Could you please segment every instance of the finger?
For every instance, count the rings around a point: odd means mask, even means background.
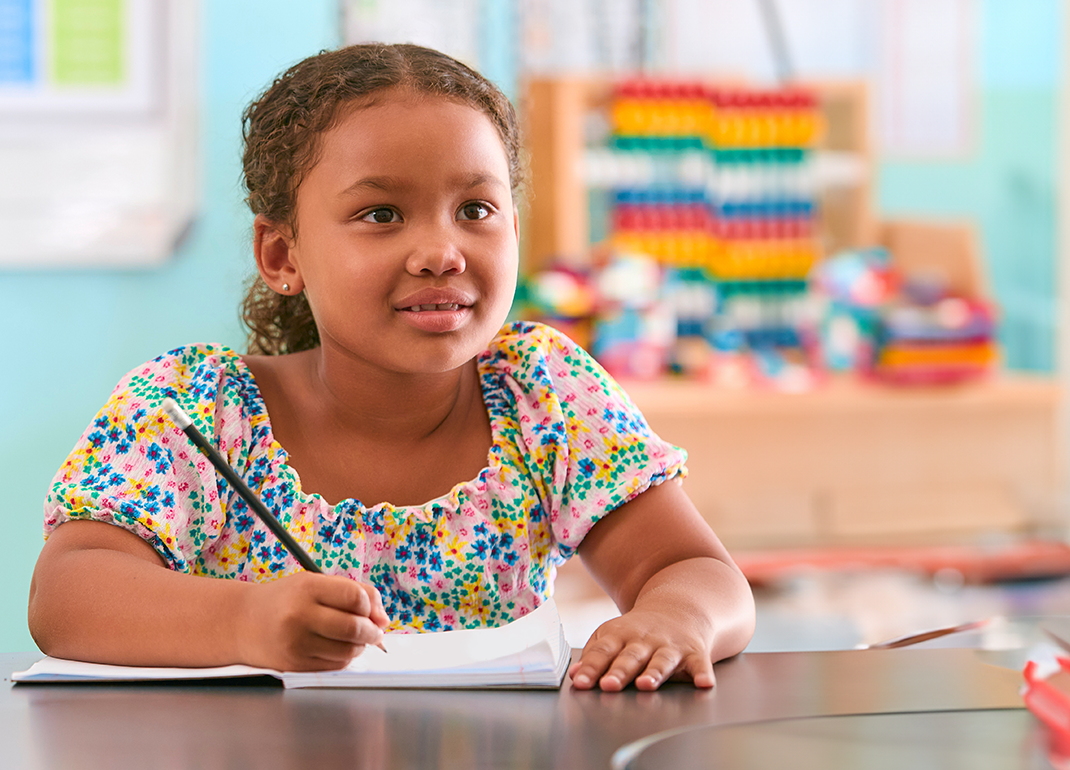
[[[345,666],[356,657],[363,653],[367,646],[381,640],[382,631],[367,618],[357,618],[357,641],[352,641],[328,638],[314,633],[310,634],[303,645],[301,666],[315,670],[327,668],[337,669]]]
[[[705,652],[694,652],[684,660],[681,670],[689,674],[696,688],[708,689],[715,686],[715,676],[710,655]]]
[[[365,645],[381,645],[384,637],[383,629],[375,623],[370,618],[360,617],[358,620],[357,639],[358,643]]]
[[[599,680],[599,685],[602,690],[610,692],[619,691],[631,683],[638,673],[646,668],[650,660],[652,652],[650,646],[632,643],[625,646],[612,662],[607,671]]]
[[[645,668],[635,679],[636,687],[641,690],[648,691],[656,690],[660,685],[674,674],[679,666],[683,656],[677,649],[662,647],[653,654]]]
[[[365,649],[364,645],[357,645],[320,638],[310,643],[307,656],[307,668],[314,670],[327,669],[341,669],[347,665]]]
[[[317,635],[329,640],[361,645],[368,644],[377,644],[382,640],[383,634],[382,629],[369,618],[348,612],[327,607],[320,607],[312,618],[311,630]]]
[[[599,637],[590,639],[583,650],[579,661],[570,668],[570,675],[573,686],[579,689],[591,689],[605,673],[620,651],[623,643],[612,637]]]
[[[328,607],[350,613],[355,615],[368,616],[372,609],[373,603],[363,585],[343,576],[324,576],[325,579],[316,582],[315,598],[317,602]]]
[[[373,585],[369,583],[361,583],[361,585],[369,596],[371,603],[371,609],[367,616],[381,628],[384,628],[389,622],[389,617],[385,610],[381,595],[378,589]]]

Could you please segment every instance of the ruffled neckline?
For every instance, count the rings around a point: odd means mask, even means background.
[[[514,422],[505,406],[506,400],[504,383],[494,384],[494,380],[506,376],[495,369],[497,357],[486,351],[478,357],[477,368],[484,405],[488,413],[492,439],[485,467],[472,479],[458,482],[447,493],[421,504],[397,505],[383,501],[370,506],[356,498],[347,498],[331,505],[318,493],[304,491],[299,474],[289,463],[288,451],[275,439],[270,417],[261,391],[252,372],[240,354],[228,346],[219,346],[221,361],[242,384],[247,407],[252,418],[260,418],[265,436],[260,443],[267,446],[273,471],[279,479],[289,484],[298,500],[323,510],[329,519],[344,511],[357,511],[363,515],[393,512],[416,514],[423,512],[430,518],[444,509],[458,510],[463,500],[475,498],[502,469],[501,455],[507,432]]]

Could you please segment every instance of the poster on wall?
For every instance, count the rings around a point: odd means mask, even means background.
[[[0,0],[0,169],[0,227],[6,235],[0,242],[0,268],[103,267],[154,265],[168,258],[195,215],[198,181],[196,46],[197,6],[195,0]]]

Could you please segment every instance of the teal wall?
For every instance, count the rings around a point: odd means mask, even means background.
[[[25,623],[29,579],[41,544],[42,502],[51,477],[120,376],[137,364],[179,344],[201,340],[240,344],[245,340],[237,312],[243,280],[251,269],[250,218],[242,202],[239,159],[241,110],[280,70],[303,57],[339,43],[338,0],[205,0],[201,3],[203,191],[201,213],[186,241],[168,264],[157,269],[120,271],[28,272],[0,271],[0,347],[0,489],[5,490],[0,513],[0,651],[34,650]]]
[[[1006,366],[1019,370],[1054,371],[1056,364],[1056,203],[1059,103],[1063,64],[1063,4],[1058,0],[986,0],[978,3],[980,11],[975,42],[977,97],[972,151],[966,158],[952,162],[886,162],[879,164],[877,206],[881,215],[918,215],[928,217],[969,217],[978,225],[988,278],[1001,313],[1000,326]]]
[[[41,544],[41,503],[51,477],[120,376],[133,366],[176,345],[201,340],[241,345],[243,336],[237,313],[242,281],[251,269],[250,218],[243,206],[239,174],[239,114],[245,103],[281,69],[302,57],[339,42],[338,0],[202,0],[202,96],[203,201],[199,220],[174,258],[162,268],[134,271],[0,272],[0,353],[0,486],[5,492],[0,515],[0,651],[33,650],[24,619],[30,575]],[[963,161],[935,163],[884,162],[879,168],[878,207],[882,213],[974,217],[980,224],[988,272],[1003,310],[1008,363],[1015,368],[1047,370],[1053,366],[1055,326],[1055,175],[1057,102],[1062,68],[1062,9],[1059,0],[982,0],[976,47],[979,89],[975,151]],[[514,95],[517,60],[506,47],[517,19],[512,2],[488,0],[487,31],[481,41],[486,72]]]

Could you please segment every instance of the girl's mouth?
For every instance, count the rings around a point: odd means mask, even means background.
[[[454,303],[449,304],[433,304],[415,305],[401,309],[404,311],[415,312],[436,311],[455,311],[462,307],[467,307]]]
[[[399,309],[400,316],[410,325],[423,332],[440,333],[456,331],[466,324],[471,317],[472,307],[456,303],[443,303],[431,305],[424,304],[405,307]]]

